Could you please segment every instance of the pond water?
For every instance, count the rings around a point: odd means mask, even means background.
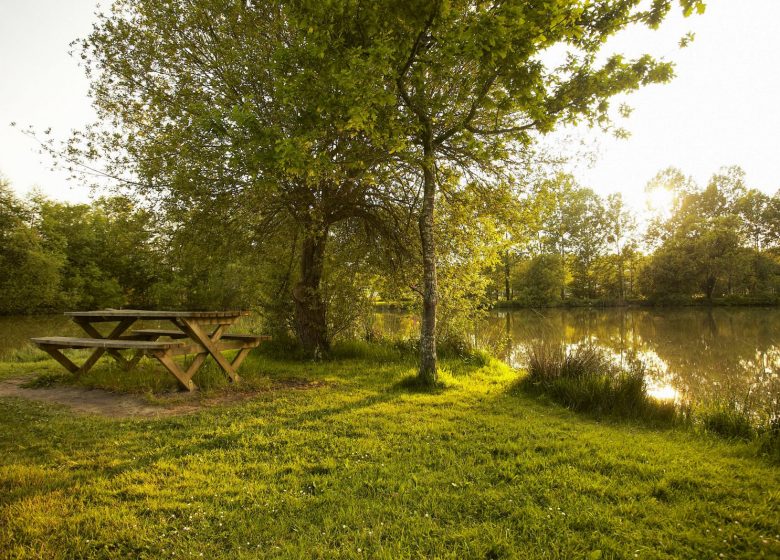
[[[479,342],[499,349],[502,358],[514,366],[525,366],[528,348],[539,343],[572,345],[591,344],[602,348],[619,360],[634,356],[647,366],[649,392],[658,399],[685,398],[706,399],[711,396],[735,398],[742,402],[748,399],[777,399],[780,395],[780,308],[608,308],[604,309],[557,309],[493,311],[483,323],[476,327],[473,336]],[[386,334],[410,335],[419,328],[416,318],[400,314],[384,313],[378,320],[379,327]]]
[[[780,308],[611,308],[607,309],[559,309],[492,311],[484,322],[475,326],[473,336],[482,344],[498,349],[502,358],[512,365],[523,367],[529,347],[539,343],[592,344],[605,349],[619,359],[635,356],[648,366],[648,383],[651,393],[659,398],[730,396],[740,399],[751,397],[777,399],[780,395]],[[81,330],[63,315],[0,317],[0,359],[27,344],[30,337],[52,335],[79,336]],[[419,331],[418,318],[406,314],[388,312],[377,315],[377,328],[385,336],[414,337]]]

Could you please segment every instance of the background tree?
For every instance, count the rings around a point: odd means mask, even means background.
[[[761,252],[769,246],[776,244],[776,238],[773,234],[772,214],[772,199],[762,192],[755,189],[748,189],[735,203],[735,209],[741,220],[740,231],[749,241],[756,252]]]
[[[59,273],[62,262],[61,256],[46,249],[38,232],[32,225],[33,211],[14,195],[8,181],[0,175],[0,313],[24,313],[56,307],[59,284]]]
[[[650,297],[656,299],[670,296],[702,296],[708,300],[721,296],[754,295],[773,292],[774,265],[771,258],[762,258],[760,249],[764,245],[773,243],[770,236],[771,226],[766,220],[768,203],[745,185],[744,172],[736,167],[728,167],[713,175],[703,190],[690,180],[682,180],[682,173],[668,170],[655,178],[656,186],[667,182],[666,188],[677,193],[673,212],[667,219],[654,222],[648,232],[660,245],[651,258],[642,278],[643,290]]]
[[[626,266],[635,251],[636,220],[625,206],[620,192],[607,196],[606,206],[603,214],[607,228],[607,234],[606,241],[613,246],[613,252],[618,279],[618,302],[624,302],[627,294],[626,283]]]

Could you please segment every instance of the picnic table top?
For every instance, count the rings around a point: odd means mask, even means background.
[[[107,309],[103,310],[87,311],[65,312],[66,316],[77,318],[93,318],[110,319],[114,318],[119,319],[129,318],[146,319],[170,319],[174,318],[197,319],[221,319],[223,318],[232,319],[250,314],[246,311],[167,311],[145,310],[123,309]]]

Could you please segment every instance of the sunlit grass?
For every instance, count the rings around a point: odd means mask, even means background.
[[[206,408],[196,414],[156,420],[112,420],[72,414],[60,408],[14,399],[0,399],[0,558],[589,558],[771,558],[780,554],[777,529],[780,471],[753,457],[750,444],[725,442],[681,430],[656,430],[634,423],[597,420],[508,391],[521,375],[493,359],[479,365],[443,360],[440,392],[409,392],[399,383],[414,373],[414,359],[391,348],[355,344],[334,349],[334,359],[323,363],[295,362],[257,353],[240,370],[244,380],[267,380],[267,389],[237,403]],[[0,376],[11,366],[29,372],[53,371],[49,363],[0,365]],[[283,385],[290,378],[321,383],[307,385]]]
[[[12,350],[6,354],[0,356],[0,361],[5,362],[27,363],[32,362],[38,362],[49,359],[49,355],[30,342]]]

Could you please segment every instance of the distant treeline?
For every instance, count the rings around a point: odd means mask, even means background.
[[[241,279],[248,276],[247,271],[225,263],[213,266],[211,253],[221,255],[201,239],[196,241],[185,233],[167,227],[154,213],[140,208],[126,197],[101,198],[90,204],[71,204],[53,201],[38,195],[22,201],[14,195],[7,182],[0,180],[0,313],[9,314],[126,306],[145,308],[175,307],[206,308],[242,307],[250,300],[241,290]]]
[[[529,188],[526,217],[503,239],[502,264],[483,267],[483,282],[469,272],[468,286],[487,285],[481,304],[543,306],[632,302],[684,304],[692,302],[777,303],[780,292],[780,195],[769,196],[745,186],[743,171],[730,167],[713,176],[703,189],[674,168],[660,173],[647,187],[651,200],[667,193],[671,205],[641,226],[617,194],[603,198],[577,184],[570,175],[558,174]],[[265,308],[280,317],[289,317],[289,287],[298,273],[293,256],[301,248],[294,229],[269,241],[266,234],[238,220],[231,226],[217,213],[201,212],[173,225],[154,212],[124,197],[101,198],[89,204],[66,204],[35,195],[23,200],[14,195],[7,182],[0,180],[0,313],[6,314],[109,307],[176,308]],[[364,319],[369,301],[411,297],[384,279],[380,260],[358,264],[365,251],[356,230],[333,230],[335,248],[325,287],[329,321],[337,331]]]
[[[578,305],[591,303],[618,304],[629,301],[665,304],[686,304],[694,302],[753,303],[777,303],[780,292],[780,193],[770,196],[745,186],[744,171],[732,166],[714,174],[704,189],[673,167],[661,172],[647,186],[648,201],[666,200],[666,208],[649,208],[646,221],[641,228],[636,217],[626,208],[619,193],[602,198],[589,189],[578,186],[570,175],[560,174],[536,186],[531,204],[536,220],[529,220],[529,239],[505,251],[502,265],[493,273],[492,294],[495,301],[526,306]]]

